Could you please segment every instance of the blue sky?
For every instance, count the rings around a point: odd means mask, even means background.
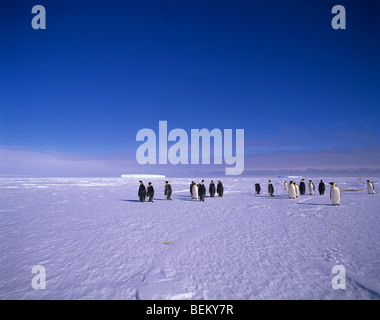
[[[117,176],[133,167],[133,171],[150,171],[145,167],[136,169],[135,152],[140,143],[136,141],[136,132],[144,127],[158,130],[159,120],[167,120],[169,129],[182,128],[189,132],[194,128],[245,129],[246,171],[290,169],[289,164],[269,160],[294,155],[294,169],[333,168],[337,170],[371,168],[380,170],[377,159],[380,154],[379,108],[380,104],[380,5],[375,1],[177,1],[39,1],[7,1],[1,2],[0,75],[0,143],[2,155],[1,174],[71,175],[80,175],[82,171],[74,168],[78,161],[88,159],[86,175]],[[331,26],[331,8],[337,4],[345,5],[347,15],[347,30],[334,30]],[[36,4],[45,5],[47,30],[34,30],[31,26],[31,8]],[[342,161],[333,165],[320,159],[342,155]],[[180,168],[166,168],[166,172],[180,172]],[[259,159],[267,159],[262,166]],[[37,159],[31,165],[30,158]]]

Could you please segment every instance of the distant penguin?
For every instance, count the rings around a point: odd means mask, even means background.
[[[256,194],[260,194],[261,188],[260,184],[258,183],[256,183],[255,186],[255,190]]]
[[[308,187],[309,193],[310,195],[314,195],[315,193],[315,186],[312,180],[309,180],[309,184]]]
[[[324,180],[321,180],[318,186],[319,193],[320,195],[324,195],[325,189],[325,185],[323,181]]]
[[[223,197],[224,189],[223,185],[221,181],[218,181],[217,188],[217,192],[219,197]]]
[[[198,195],[198,187],[196,183],[195,182],[192,188],[192,195],[193,199],[197,199],[199,198]]]
[[[205,201],[206,193],[206,188],[203,181],[204,181],[203,179],[200,185],[199,184],[198,192],[199,196],[199,200],[203,202]]]
[[[274,187],[272,183],[271,184],[271,180],[269,180],[268,183],[268,193],[269,197],[274,197]]]
[[[288,188],[288,194],[290,199],[296,199],[296,189],[295,185],[293,181],[290,181]]]
[[[375,194],[375,188],[373,183],[369,180],[367,180],[367,184],[368,194]]]
[[[306,190],[306,186],[304,182],[304,179],[302,179],[299,185],[299,191],[300,195],[305,195]]]
[[[328,183],[331,185],[330,192],[330,197],[331,201],[334,206],[338,205],[339,207],[341,198],[339,187],[334,183],[332,182]]]
[[[172,188],[169,182],[170,181],[166,181],[164,193],[166,198],[166,200],[172,200],[171,197],[172,192]]]
[[[151,182],[148,183],[147,192],[148,202],[153,202],[154,193],[154,189]]]
[[[209,186],[209,191],[210,197],[214,197],[215,196],[216,188],[215,190],[215,185],[212,179]]]
[[[139,181],[140,185],[139,186],[138,195],[140,203],[141,202],[145,202],[146,194],[146,189],[142,181]]]
[[[300,191],[299,187],[297,183],[293,183],[295,184],[296,196],[297,199],[300,195]]]
[[[190,185],[190,192],[192,198],[193,196],[193,187],[195,183],[193,180]]]
[[[288,190],[288,184],[286,180],[284,183],[284,190]]]

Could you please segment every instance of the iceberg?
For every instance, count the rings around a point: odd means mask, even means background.
[[[145,179],[149,178],[154,179],[164,179],[165,177],[165,175],[147,174],[123,174],[122,173],[121,178],[141,179]]]

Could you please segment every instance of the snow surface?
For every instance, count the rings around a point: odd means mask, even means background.
[[[325,179],[325,183],[333,180],[342,189],[363,189],[363,192],[342,192],[341,207],[332,206],[329,197],[329,187],[326,183],[326,195],[306,195],[294,200],[289,199],[283,187],[284,179],[272,178],[276,197],[270,198],[266,194],[267,178],[223,178],[225,193],[223,198],[206,198],[205,203],[190,199],[189,186],[192,179],[169,179],[173,188],[173,201],[164,200],[164,180],[152,180],[156,193],[154,203],[141,203],[137,201],[138,182],[119,178],[0,178],[0,195],[0,299],[380,299],[380,194],[367,195],[365,179],[361,182],[356,178]],[[34,290],[31,286],[33,265],[43,265],[46,270],[46,290]],[[346,289],[332,289],[333,266],[339,264],[346,268]],[[254,183],[261,183],[262,195],[254,195]]]

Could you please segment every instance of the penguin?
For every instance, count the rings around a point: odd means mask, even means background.
[[[300,191],[299,187],[297,183],[293,183],[295,184],[296,196],[297,199],[300,195]]]
[[[219,197],[223,197],[224,189],[223,185],[221,181],[218,181],[217,188],[217,192]]]
[[[375,188],[373,183],[369,180],[367,180],[367,186],[368,194],[375,194]]]
[[[212,179],[209,186],[209,191],[210,197],[214,197],[215,195],[215,190],[216,192],[215,188],[215,185]]]
[[[290,181],[288,188],[288,194],[290,199],[296,199],[296,189],[295,185],[293,181]]]
[[[306,190],[306,186],[304,182],[304,179],[301,179],[301,181],[299,185],[299,191],[300,195],[305,195]]]
[[[198,199],[198,187],[196,183],[194,183],[193,186],[192,191],[192,195],[193,199]]]
[[[330,192],[330,198],[333,205],[336,206],[336,205],[339,206],[340,204],[341,197],[339,187],[333,182],[328,183],[331,185]]]
[[[164,193],[166,198],[166,200],[172,200],[171,197],[172,192],[172,188],[169,182],[170,181],[166,181]]]
[[[190,192],[192,198],[193,196],[193,187],[195,183],[193,180],[190,185]]]
[[[141,202],[145,202],[146,194],[146,189],[143,183],[143,181],[139,181],[140,185],[139,186],[138,195],[140,203]]]
[[[286,180],[284,183],[284,190],[288,190],[288,184]]]
[[[324,180],[320,180],[320,182],[318,186],[319,193],[320,195],[324,195],[325,189],[325,185],[323,181]]]
[[[255,186],[255,190],[256,194],[260,194],[261,188],[260,184],[258,183],[256,183]]]
[[[269,180],[268,183],[268,193],[269,197],[274,197],[274,188],[272,182],[271,184],[271,180]]]
[[[199,184],[198,192],[199,196],[199,200],[203,202],[205,201],[206,193],[206,188],[203,181],[204,181],[203,179],[200,185]]]
[[[309,186],[308,184],[309,193],[310,195],[314,195],[315,193],[315,186],[312,180],[309,180]]]
[[[154,193],[154,189],[152,183],[150,182],[148,183],[147,192],[148,202],[153,202]]]

